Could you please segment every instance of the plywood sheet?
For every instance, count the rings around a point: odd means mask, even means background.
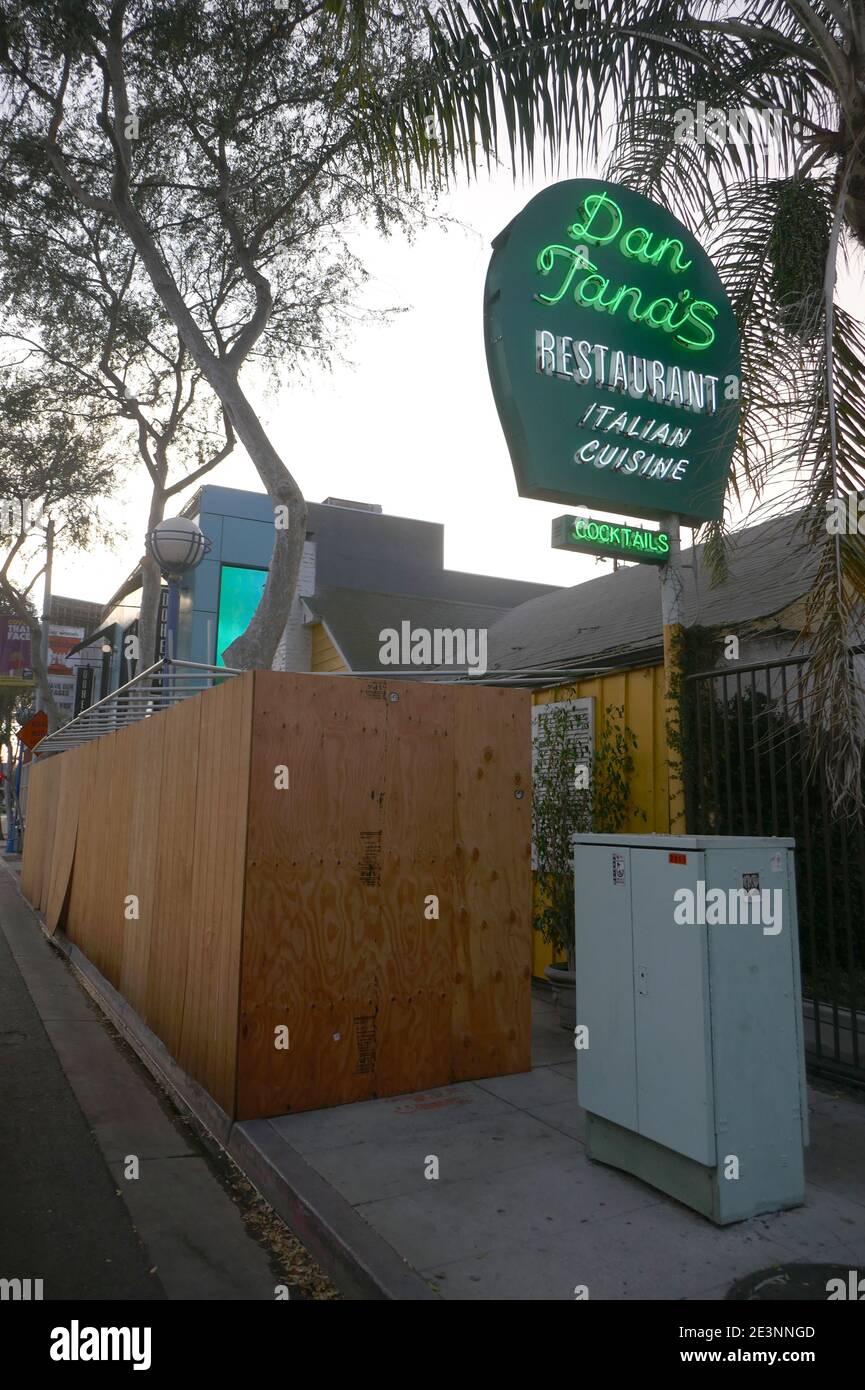
[[[47,804],[44,814],[44,854],[42,870],[39,881],[39,889],[38,910],[44,914],[47,908],[55,839],[60,791],[62,762],[54,757],[55,766],[51,769],[44,789],[47,793]]]
[[[529,1065],[530,829],[530,706],[526,693],[344,677],[257,672],[232,680],[170,711],[62,755],[34,771],[26,865],[27,890],[58,919],[65,906],[65,931],[144,1019],[184,1068],[239,1119],[313,1108],[523,1069]]]
[[[256,672],[249,808],[249,831],[241,995],[241,1036],[238,1075],[238,1115],[245,1117],[365,1098],[375,1094],[374,1063],[382,939],[380,921],[386,705],[383,683]],[[277,1027],[288,1028],[289,1049],[277,1048]],[[279,767],[288,768],[289,789],[276,787]]]
[[[145,735],[145,724],[141,723],[112,734],[102,741],[104,765],[101,786],[105,793],[105,818],[101,882],[104,895],[105,908],[104,912],[105,932],[103,947],[105,954],[105,975],[118,985],[122,977],[123,955],[138,933],[140,909],[140,894],[132,888],[129,875],[133,802],[138,782],[149,774],[140,756]]]
[[[252,675],[225,683],[166,712],[53,758],[35,771],[28,838],[28,885],[35,901],[47,901],[52,921],[66,904],[66,932],[183,1064],[229,1112],[234,1105],[240,951],[252,684]]]
[[[101,879],[101,867],[105,851],[105,836],[107,832],[99,776],[101,739],[82,748],[59,755],[62,760],[68,759],[80,786],[78,823],[65,930],[68,937],[97,965],[99,926],[97,893]]]
[[[152,932],[148,963],[145,1019],[175,1057],[179,1056],[193,915],[192,884],[201,708],[210,693],[182,703],[161,717],[162,756],[159,765],[160,793],[151,881],[153,921],[159,928]]]
[[[52,847],[49,837],[50,811],[59,781],[59,760],[55,757],[32,764],[30,768],[26,831],[24,838],[21,877],[21,889],[26,899],[38,910],[41,901],[43,876],[50,870]]]
[[[530,975],[531,971],[531,884],[530,859],[531,791],[530,716],[523,691],[455,688],[454,695],[456,902],[452,1031],[455,1080],[529,1069],[531,1061]]]
[[[381,955],[379,1045],[377,1054],[376,1093],[389,1094],[447,1084],[452,1078],[451,1027],[454,879],[453,797],[454,785],[452,687],[399,681],[389,691],[386,738],[386,790],[383,825],[382,938],[387,948]]]
[[[524,692],[466,691],[420,683],[256,673],[238,1070],[238,1117],[269,1115],[442,1085],[453,1079],[525,1069],[529,1064],[530,898],[530,705]],[[290,790],[274,788],[275,768],[289,769]],[[289,1049],[274,1046],[278,1025],[288,1028]]]
[[[46,871],[49,875],[49,886],[45,919],[48,930],[52,935],[58,926],[68,895],[78,829],[80,783],[75,761],[56,757],[59,768],[58,787],[58,803],[62,812],[56,817],[54,843],[50,859],[46,857]]]
[[[127,893],[138,901],[138,917],[131,919],[124,918],[119,987],[122,994],[144,1019],[147,1015],[148,972],[154,933],[160,931],[156,910],[155,873],[156,846],[161,812],[163,748],[167,722],[158,716],[146,720],[136,727],[137,736],[132,751],[132,767],[131,808],[128,828],[129,846],[126,875]]]
[[[253,681],[251,677],[227,682],[201,702],[200,713],[186,983],[178,1061],[201,1082],[225,1110],[232,1110],[234,1101],[239,999],[239,979],[244,881]]]

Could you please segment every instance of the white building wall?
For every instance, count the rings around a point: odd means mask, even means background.
[[[307,540],[304,544],[297,591],[293,601],[288,621],[274,658],[272,669],[286,671],[311,671],[311,634],[309,626],[304,625],[301,600],[315,592],[316,552],[316,542]]]

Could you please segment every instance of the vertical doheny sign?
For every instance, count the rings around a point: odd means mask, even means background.
[[[558,182],[539,193],[495,239],[485,287],[484,328],[492,389],[522,496],[597,507],[604,511],[657,520],[674,512],[690,525],[721,517],[728,471],[737,434],[740,405],[739,335],[731,307],[713,263],[691,233],[663,207],[620,185],[587,179]]]

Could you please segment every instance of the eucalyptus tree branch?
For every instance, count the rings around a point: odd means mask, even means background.
[[[163,490],[168,471],[168,451],[171,443],[174,439],[184,410],[184,382],[183,371],[184,349],[182,342],[179,338],[173,373],[174,383],[167,420],[162,428],[156,447],[157,472],[160,490]],[[190,390],[194,390],[194,380]]]
[[[27,344],[45,360],[76,374],[94,390],[103,395],[106,400],[113,400],[101,382],[75,360],[69,359],[55,351],[50,351],[41,343],[22,334],[6,332],[0,332],[0,340],[7,339]]]
[[[219,463],[229,456],[233,450],[236,442],[234,431],[228,416],[224,413],[225,444],[201,466],[177,481],[165,490],[166,499],[187,488],[211,470]]]
[[[20,591],[22,598],[26,600],[33,587],[41,576],[45,573],[48,564],[44,564],[36,573],[24,589]]]
[[[43,143],[46,154],[56,172],[69,191],[85,206],[104,213],[113,214],[114,209],[110,200],[89,193],[73,174],[66,161],[60,148],[56,143],[46,139]]]
[[[3,564],[0,568],[0,585],[8,583],[7,577],[9,570],[16,556],[26,542],[29,534],[27,530],[22,530],[18,534],[7,555]]]
[[[256,265],[252,251],[242,236],[236,219],[229,209],[230,169],[226,154],[224,137],[220,135],[218,141],[218,152],[214,152],[194,121],[189,121],[189,128],[200,149],[217,172],[218,188],[214,201],[221,222],[227,233],[238,264],[245,278],[252,288],[255,299],[255,309],[223,359],[228,367],[236,374],[265,329],[273,308],[272,289],[270,283]]]
[[[106,44],[105,60],[106,88],[111,92],[114,114],[113,126],[106,114],[102,124],[112,144],[115,157],[115,175],[113,189],[114,201],[121,203],[127,200],[129,193],[130,167],[126,149],[130,110],[122,56],[122,29],[119,35],[113,23]]]
[[[250,245],[252,255],[257,254],[264,236],[275,227],[291,207],[295,205],[320,175],[331,161],[348,148],[356,136],[353,130],[349,129],[336,141],[321,153],[299,185],[293,188],[290,197],[275,208],[271,215],[258,224]]]

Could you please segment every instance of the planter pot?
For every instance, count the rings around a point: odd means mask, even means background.
[[[560,1026],[573,1034],[576,1024],[576,1013],[575,990],[576,972],[572,970],[551,965],[545,967],[544,974],[553,986],[554,1001],[558,1008]]]

